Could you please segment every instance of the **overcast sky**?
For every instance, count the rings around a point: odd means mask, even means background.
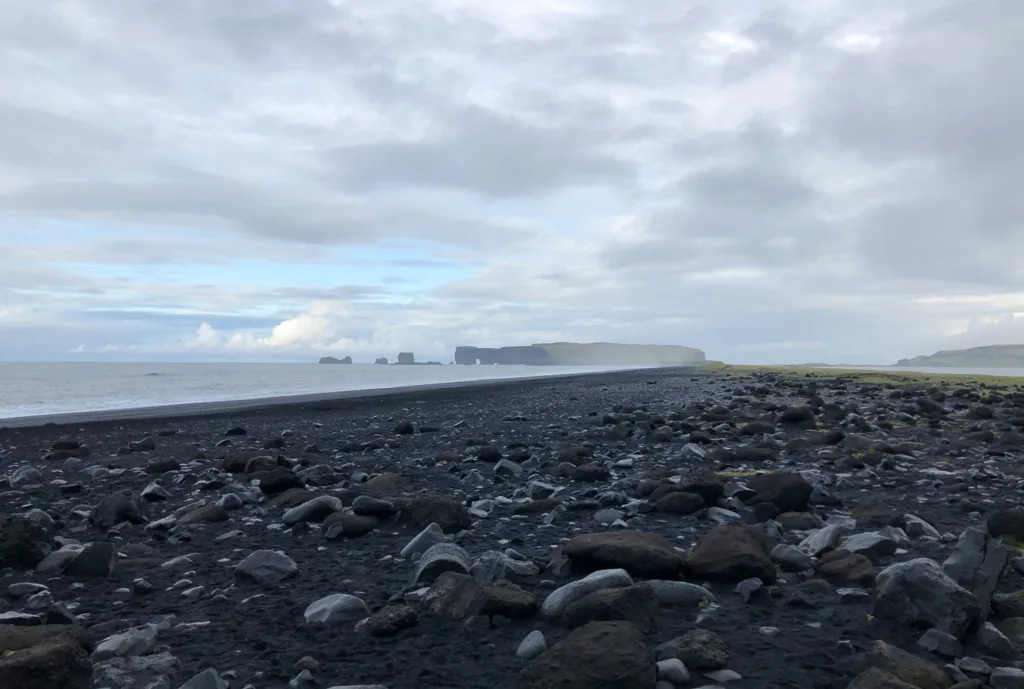
[[[556,340],[681,344],[702,347],[709,357],[734,362],[880,362],[951,347],[1024,342],[1024,4],[1019,0],[418,0],[0,0],[0,358],[10,360],[219,359],[308,360],[326,353],[366,360],[407,350],[448,361],[456,344],[494,346]]]

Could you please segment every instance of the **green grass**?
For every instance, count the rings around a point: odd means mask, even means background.
[[[852,382],[887,384],[918,384],[939,385],[943,383],[953,385],[978,384],[983,383],[989,387],[1000,386],[1024,386],[1024,377],[980,375],[875,371],[833,368],[829,369],[819,369],[811,367],[710,364],[701,369],[711,372],[742,377],[748,377],[761,372],[806,379],[833,380],[848,380]]]

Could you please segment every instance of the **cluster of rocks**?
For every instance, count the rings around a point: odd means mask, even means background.
[[[649,372],[512,385],[463,393],[418,393],[406,399],[251,413],[228,427],[216,417],[107,424],[75,433],[61,427],[4,431],[0,443],[0,686],[48,689],[175,689],[460,686],[541,689],[780,687],[910,689],[1024,689],[1024,510],[1019,452],[1024,445],[1024,391],[969,385],[934,387],[764,376],[744,379],[684,372]]]

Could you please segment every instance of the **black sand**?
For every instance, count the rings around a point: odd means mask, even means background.
[[[352,622],[322,629],[302,622],[307,605],[334,592],[359,596],[373,612],[409,591],[416,563],[400,558],[400,551],[418,531],[398,517],[382,521],[367,535],[327,541],[319,527],[282,528],[283,507],[249,504],[228,513],[228,520],[162,529],[124,523],[105,530],[88,522],[88,510],[119,489],[137,494],[155,479],[171,498],[149,504],[152,522],[197,499],[214,503],[238,483],[258,493],[263,471],[229,475],[225,461],[245,450],[300,470],[323,463],[331,469],[333,483],[309,488],[317,495],[336,494],[349,506],[357,494],[395,501],[426,495],[451,496],[463,503],[503,496],[524,504],[523,489],[532,478],[561,488],[559,514],[546,525],[546,509],[522,516],[503,503],[454,538],[471,556],[511,547],[540,566],[540,573],[513,579],[541,603],[553,589],[581,576],[566,567],[556,548],[580,533],[624,530],[595,522],[595,512],[608,507],[621,509],[628,529],[660,534],[685,553],[714,525],[706,509],[687,515],[654,510],[646,499],[651,486],[672,475],[688,480],[717,471],[723,483],[750,481],[756,471],[813,471],[822,484],[802,510],[809,524],[836,514],[857,517],[856,534],[902,523],[909,512],[934,526],[941,538],[915,538],[868,563],[876,572],[893,563],[923,556],[943,563],[963,529],[1018,503],[1022,494],[1016,433],[1024,423],[1024,397],[1017,391],[976,389],[923,406],[918,400],[941,398],[933,391],[832,380],[808,389],[798,378],[742,380],[684,370],[656,370],[480,384],[273,404],[264,400],[247,409],[208,407],[181,415],[166,409],[148,418],[78,418],[74,423],[0,429],[0,474],[34,466],[42,475],[15,485],[0,478],[0,513],[13,515],[40,508],[54,520],[48,537],[113,542],[121,555],[112,575],[103,578],[27,573],[11,566],[0,573],[0,594],[15,582],[42,582],[96,639],[174,614],[152,652],[169,651],[181,665],[167,680],[173,689],[207,667],[229,675],[231,686],[284,687],[300,673],[295,663],[308,656],[316,660],[311,687],[380,684],[390,689],[519,687],[528,662],[515,651],[531,630],[542,630],[550,647],[569,633],[561,624],[541,618],[449,621],[420,610],[417,625],[386,638],[370,637]],[[815,689],[846,686],[863,668],[874,641],[881,638],[940,665],[951,660],[918,648],[919,627],[872,616],[872,581],[844,581],[845,571],[823,576],[812,570],[789,573],[746,603],[730,581],[708,583],[715,606],[658,608],[651,648],[700,627],[720,634],[730,654],[726,667],[742,676],[728,687]],[[270,588],[235,578],[232,567],[259,549],[282,550],[298,564],[298,575]],[[477,459],[482,446],[530,467],[519,477],[494,477],[494,455]],[[1019,570],[1012,561],[1000,570],[998,593],[1024,589]],[[991,667],[1012,666],[1020,657],[997,659],[966,636],[963,654],[989,659]],[[728,505],[745,522],[763,528],[769,514],[741,503]],[[783,424],[782,410],[811,402],[812,423]],[[53,448],[71,437],[89,447],[78,460]],[[154,588],[117,604],[116,589],[133,589],[140,576]],[[47,609],[28,609],[24,598],[8,598],[0,607],[46,617]],[[799,544],[807,531],[789,527],[778,542]],[[862,586],[870,593],[851,602],[835,591]],[[128,451],[129,443],[152,437],[156,449]],[[178,460],[181,466],[152,474],[163,460]],[[693,671],[690,686],[715,685]],[[236,529],[243,533],[220,544],[213,539]],[[774,438],[748,423],[763,420]],[[191,563],[163,566],[183,554]],[[206,587],[186,599],[181,592],[196,586]],[[224,436],[230,427],[245,429],[245,435]],[[406,421],[416,432],[395,432]],[[691,440],[704,456],[685,448]]]

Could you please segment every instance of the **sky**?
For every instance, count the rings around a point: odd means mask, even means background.
[[[884,363],[941,349],[1024,342],[1024,76],[1024,4],[1017,0],[330,0],[52,0],[0,2],[0,360],[228,360],[303,361],[330,354],[366,361],[408,350],[447,362],[456,345],[497,346],[559,340],[699,346],[712,359],[741,363]]]

